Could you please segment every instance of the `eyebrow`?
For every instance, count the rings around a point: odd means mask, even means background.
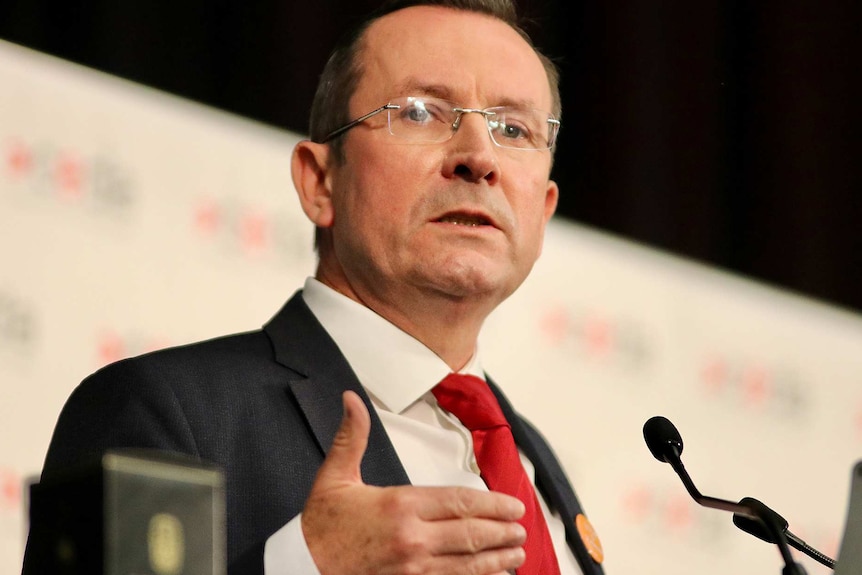
[[[398,93],[408,95],[412,94],[430,96],[448,100],[452,99],[452,90],[446,86],[441,84],[429,84],[418,80],[414,78],[409,78],[395,86]]]
[[[443,99],[457,104],[456,99],[453,95],[453,90],[449,87],[442,84],[430,84],[411,77],[396,85],[397,93],[404,95],[420,95],[433,97]],[[528,99],[520,99],[505,97],[486,107],[494,107],[503,106],[521,108],[537,108],[534,102]]]

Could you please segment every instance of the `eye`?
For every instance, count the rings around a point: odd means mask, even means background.
[[[430,98],[426,99],[415,98],[410,100],[407,104],[402,105],[398,118],[403,123],[410,126],[426,126],[430,124],[439,123],[446,124],[450,123],[451,109],[451,105],[446,102]]]
[[[404,107],[400,115],[402,121],[419,124],[427,123],[431,119],[431,115],[429,111],[425,106],[424,102],[414,102],[409,105]]]
[[[507,140],[533,140],[532,131],[526,123],[510,115],[497,115],[499,116],[489,118],[489,124],[494,133]]]
[[[502,132],[507,138],[518,139],[527,139],[529,135],[529,131],[524,128],[508,123],[503,126]]]

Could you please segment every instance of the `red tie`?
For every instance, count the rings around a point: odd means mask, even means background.
[[[534,489],[524,470],[509,425],[504,416],[496,398],[486,382],[474,376],[457,374],[450,374],[432,390],[440,406],[454,415],[472,434],[476,459],[483,479],[490,489],[517,497],[524,503],[526,511],[520,522],[527,531],[527,539],[524,545],[526,561],[517,571],[519,575],[559,575],[559,568],[551,539]]]

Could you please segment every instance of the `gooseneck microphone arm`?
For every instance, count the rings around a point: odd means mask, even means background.
[[[779,549],[785,564],[782,575],[806,575],[804,568],[795,562],[790,552],[788,541],[778,519],[784,519],[758,500],[750,499],[739,503],[703,495],[696,487],[682,464],[681,457],[683,446],[681,437],[675,426],[667,419],[661,416],[656,416],[649,419],[644,425],[643,432],[646,443],[654,457],[660,461],[669,463],[680,478],[692,498],[699,504],[706,507],[728,511],[742,517],[762,524]]]

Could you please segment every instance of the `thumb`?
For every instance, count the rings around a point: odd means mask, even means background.
[[[319,472],[319,479],[327,483],[331,481],[338,482],[362,482],[360,465],[367,446],[370,427],[370,417],[367,407],[359,396],[354,391],[346,391],[342,396],[344,413],[341,423],[322,467]]]

